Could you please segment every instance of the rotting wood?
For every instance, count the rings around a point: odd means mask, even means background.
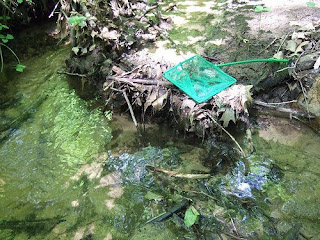
[[[270,108],[280,112],[289,113],[287,114],[294,115],[300,117],[313,119],[316,117],[312,115],[307,113],[297,111],[293,109],[281,107],[272,105],[273,104],[266,103],[258,100],[254,100],[254,104],[260,106]]]
[[[201,179],[210,178],[211,176],[211,174],[185,174],[179,173],[175,171],[162,169],[160,168],[155,167],[148,165],[147,164],[146,169],[147,169],[158,172],[164,173],[170,176],[171,177],[183,178],[192,179]]]

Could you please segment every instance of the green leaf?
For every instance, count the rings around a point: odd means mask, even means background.
[[[83,26],[85,26],[84,20],[85,22],[86,18],[87,17],[81,16],[73,16],[69,18],[68,21],[69,24],[75,24],[80,26],[80,24]]]
[[[8,39],[4,38],[2,39],[3,43],[7,43],[8,41]]]
[[[269,8],[263,8],[263,10],[261,11],[266,12],[271,12],[271,9]]]
[[[0,31],[3,27],[4,29],[8,29],[10,28],[6,25],[0,23]]]
[[[227,127],[228,126],[230,121],[236,122],[235,113],[233,109],[231,108],[227,108],[223,114],[220,119],[220,121],[223,121],[223,127]]]
[[[263,6],[258,5],[258,6],[255,7],[254,11],[257,12],[262,12],[263,10]]]
[[[17,64],[15,67],[16,71],[21,72],[23,72],[26,67],[26,66],[21,64]]]
[[[85,27],[85,23],[83,21],[77,24],[80,26],[81,27]]]
[[[313,2],[307,2],[306,5],[310,7],[315,7],[317,5]]]
[[[198,211],[192,206],[190,206],[186,211],[184,219],[184,224],[185,222],[186,227],[190,227],[194,224],[195,224],[197,220],[198,220],[200,215]]]
[[[17,0],[17,2],[21,4],[23,1],[24,0]]]
[[[7,34],[6,39],[10,40],[14,39],[13,35],[9,34]]]
[[[73,46],[72,51],[77,55],[80,49],[79,47],[74,47]]]
[[[159,201],[163,199],[163,196],[157,194],[152,192],[148,191],[146,195],[145,196],[146,199],[151,200],[155,200]]]
[[[0,39],[3,39],[7,37],[2,34],[0,34]]]

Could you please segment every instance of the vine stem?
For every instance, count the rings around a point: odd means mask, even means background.
[[[9,47],[6,45],[2,43],[0,43],[0,46],[3,46],[7,48],[15,57],[18,63],[19,64],[20,64],[20,60],[13,50]],[[1,55],[2,57],[2,54]]]
[[[3,70],[3,58],[1,44],[0,46],[0,53],[1,67],[0,72],[4,71]]]

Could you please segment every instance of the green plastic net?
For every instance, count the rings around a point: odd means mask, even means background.
[[[216,94],[220,92],[236,82],[236,79],[225,73],[220,68],[201,57],[196,55],[180,63],[174,67],[163,73],[164,77],[174,84],[188,95],[197,102],[200,103],[206,101]]]
[[[231,62],[222,64],[215,65],[208,61],[198,55],[195,55],[165,72],[162,75],[174,84],[188,95],[197,102],[200,103],[206,101],[216,94],[220,92],[236,82],[236,79],[222,71],[219,67],[228,66],[239,64],[251,63],[260,62],[270,62],[287,63],[290,61],[286,59],[277,59],[273,58],[263,59],[253,59],[235,62]]]

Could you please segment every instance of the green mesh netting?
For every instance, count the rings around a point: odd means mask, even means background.
[[[199,56],[196,55],[180,63],[174,67],[163,73],[163,76],[183,91],[194,100],[199,103],[203,102],[209,99],[216,94],[220,92],[236,82],[236,79],[232,77],[224,72],[218,67]]]

